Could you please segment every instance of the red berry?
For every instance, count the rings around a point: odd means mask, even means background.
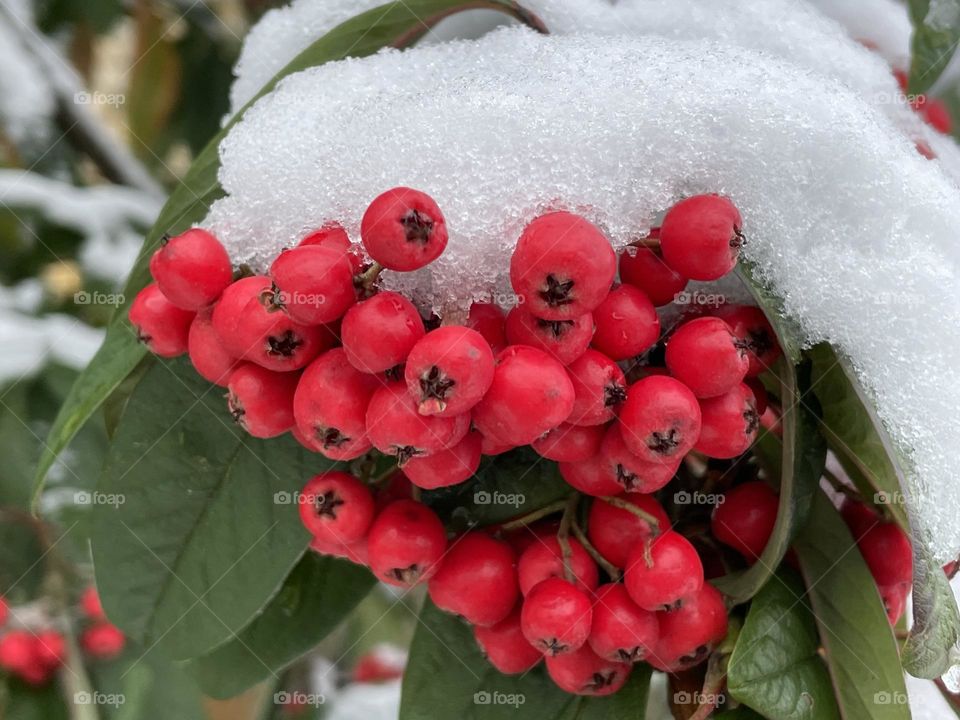
[[[150,270],[160,289],[170,302],[182,309],[196,311],[214,302],[232,281],[232,268],[228,254],[217,238],[205,230],[195,228],[167,240],[151,259]]]
[[[233,283],[224,290],[219,300],[213,308],[211,319],[215,330],[225,348],[233,354],[240,357],[248,348],[240,346],[236,330],[237,326],[241,319],[243,310],[249,301],[257,297],[265,290],[269,288],[269,279],[263,276],[248,276],[240,279]]]
[[[631,666],[626,663],[609,661],[599,657],[589,646],[585,645],[575,651],[553,657],[546,656],[546,665],[549,676],[561,690],[578,695],[597,696],[611,695],[622,688],[630,674]]]
[[[533,315],[519,305],[508,313],[505,326],[507,339],[512,345],[525,345],[539,349],[549,354],[565,366],[582,355],[589,345],[594,332],[594,317],[589,313],[563,320],[544,320]]]
[[[423,489],[433,489],[455,485],[464,482],[475,474],[480,465],[482,445],[482,436],[476,432],[470,432],[459,442],[451,447],[442,449],[428,456],[411,457],[404,465],[404,472],[413,484]]]
[[[136,332],[138,341],[145,344],[151,352],[162,357],[171,358],[187,353],[189,329],[195,314],[174,305],[164,296],[156,284],[150,284],[139,292],[131,305],[128,317]]]
[[[949,109],[945,102],[938,98],[928,98],[921,111],[924,119],[929,125],[941,133],[948,135],[952,133],[953,123],[952,117]]]
[[[354,542],[364,537],[374,517],[374,501],[370,490],[354,476],[343,472],[331,471],[314,476],[305,485],[298,501],[300,516],[305,528],[314,536],[328,542],[347,544]]]
[[[700,436],[695,446],[696,450],[712,458],[727,459],[736,457],[747,451],[757,436],[759,425],[759,418],[753,393],[747,385],[741,383],[726,394],[700,401],[702,421]]]
[[[681,460],[649,462],[632,453],[624,441],[624,435],[615,423],[607,429],[602,442],[599,456],[605,471],[620,486],[618,492],[637,493],[651,493],[660,489],[670,482],[676,473]]]
[[[35,637],[27,630],[11,630],[0,638],[0,667],[12,673],[22,673],[35,664],[37,659],[36,652]]]
[[[659,637],[655,650],[646,660],[658,669],[668,672],[675,672],[693,667],[707,658],[714,647],[727,635],[727,612],[721,595],[710,583],[705,583],[700,590],[687,597],[683,605],[677,610],[658,613]]]
[[[297,373],[280,373],[271,371],[251,363],[243,363],[230,376],[228,384],[228,408],[235,422],[254,437],[265,438],[276,437],[291,429],[294,423],[293,400],[299,377]]]
[[[398,187],[387,191],[375,198],[366,211],[361,222],[361,235],[364,246],[371,257],[385,268],[400,271],[412,271],[423,267],[440,256],[447,244],[448,236],[444,218],[440,209],[431,197],[420,191],[404,187]]]
[[[188,337],[188,350],[191,363],[201,377],[217,385],[225,387],[232,372],[237,367],[237,360],[224,346],[212,323],[212,311],[207,308],[197,313],[190,326]]]
[[[755,378],[748,378],[745,382],[752,392],[754,397],[758,415],[762,415],[766,412],[769,405],[769,396],[765,387],[759,379]]]
[[[912,548],[908,535],[894,522],[882,521],[869,528],[857,541],[861,553],[878,587],[911,583],[913,575]]]
[[[528,225],[519,239],[511,260],[510,275],[513,288],[523,300],[526,310],[539,317],[550,320],[572,319],[591,311],[598,306],[609,291],[616,273],[616,257],[608,241],[599,230],[582,217],[566,212],[554,212],[539,217]]]
[[[360,456],[372,447],[366,428],[366,412],[372,395],[380,385],[376,377],[359,372],[348,361],[343,348],[334,348],[321,355],[304,370],[296,389],[293,404],[293,411],[297,427],[311,448],[334,460],[349,460]]]
[[[560,462],[558,468],[561,475],[568,484],[579,492],[592,496],[598,497],[616,495],[624,491],[623,486],[617,482],[617,474],[611,468],[602,455],[597,455],[584,461],[570,462]]]
[[[622,360],[639,355],[655,344],[660,333],[660,323],[654,306],[642,291],[630,285],[621,285],[611,291],[593,312],[593,317],[597,327],[592,340],[592,346],[614,360]]]
[[[351,675],[351,683],[378,683],[393,680],[402,677],[406,661],[405,653],[399,652],[393,645],[375,646],[373,650],[364,654],[357,662]]]
[[[589,348],[579,357],[567,366],[567,370],[574,387],[575,394],[574,405],[567,422],[577,425],[600,425],[612,420],[618,407],[625,401],[627,396],[626,383],[623,372],[615,362],[602,353]]]
[[[476,302],[471,305],[467,319],[466,326],[478,332],[487,342],[495,355],[507,347],[505,331],[505,319],[503,309],[491,303]]]
[[[620,496],[621,499],[634,505],[656,519],[658,523],[658,528],[652,528],[646,521],[630,511],[616,507],[600,499],[594,500],[591,506],[588,521],[588,536],[590,541],[601,555],[614,566],[621,569],[627,566],[631,549],[641,546],[643,542],[659,532],[669,530],[670,524],[668,516],[659,503],[650,495],[632,493]]]
[[[273,283],[270,296],[273,307],[282,309],[294,322],[306,325],[329,323],[338,319],[356,302],[357,294],[353,281],[354,270],[348,253],[329,247],[311,245],[283,251],[272,263],[270,273]]]
[[[350,240],[345,230],[339,224],[333,223],[324,226],[306,236],[298,243],[298,247],[317,246],[336,250],[349,261],[354,274],[359,273],[362,268],[363,260],[356,248]]]
[[[474,628],[474,635],[478,645],[488,660],[499,672],[510,675],[525,673],[537,665],[544,655],[527,641],[522,632],[519,609],[515,609],[510,615],[495,625],[488,627],[478,626]]]
[[[692,392],[682,382],[666,376],[652,375],[635,382],[627,391],[627,398],[620,412],[619,428],[625,444],[637,457],[648,462],[676,464],[694,447],[701,433],[701,408]]]
[[[80,607],[85,617],[91,620],[102,620],[106,617],[96,588],[91,585],[85,589],[80,598]]]
[[[0,628],[2,628],[7,622],[9,618],[9,607],[4,598],[0,595]]]
[[[547,431],[561,424],[570,415],[574,400],[574,389],[570,379],[562,365],[543,351],[524,346],[510,346],[497,356],[493,383],[484,397],[474,408],[473,415],[474,421],[482,433],[494,440],[515,445],[529,444]]]
[[[526,595],[536,586],[548,578],[563,578],[565,573],[562,550],[556,535],[541,537],[531,544],[521,553],[518,563],[518,575],[521,594]],[[598,586],[599,572],[596,564],[579,541],[570,537],[569,542],[571,550],[570,565],[578,586],[585,592],[590,592]]]
[[[413,304],[400,294],[393,292],[381,292],[371,298],[351,307],[344,316],[341,328],[342,343],[350,362],[360,371],[373,374],[385,371],[404,362],[414,346],[425,334],[423,321]]]
[[[664,261],[660,252],[651,248],[639,247],[632,254],[629,248],[621,252],[619,262],[620,277],[622,282],[635,287],[644,292],[651,302],[658,307],[671,303],[686,287],[688,280],[674,270]]]
[[[584,645],[589,636],[592,617],[591,598],[575,585],[558,577],[551,577],[539,583],[528,592],[523,602],[521,612],[521,628],[526,639],[535,647],[547,656],[554,656],[573,651]]]
[[[772,533],[778,512],[779,500],[775,492],[763,481],[752,481],[740,485],[725,493],[723,502],[718,504],[713,513],[711,521],[711,531],[716,539],[741,553],[749,560],[754,561],[760,557]]]
[[[890,625],[894,627],[905,612],[907,598],[911,591],[911,583],[902,583],[898,585],[878,587]]]
[[[505,619],[514,607],[519,596],[514,550],[509,545],[480,532],[472,532],[465,535],[452,543],[439,569],[430,581],[428,587],[431,600],[441,609],[461,616],[473,625],[491,626]]]
[[[566,422],[536,440],[532,444],[533,449],[544,458],[560,462],[575,462],[588,460],[598,454],[605,431],[604,427],[600,425],[588,426],[571,425]]]
[[[401,467],[411,458],[435,453],[460,441],[469,429],[469,415],[451,417],[439,416],[426,416],[419,414],[416,401],[409,393],[404,383],[397,381],[384,385],[374,393],[367,408],[366,423],[368,436],[374,447],[386,454],[396,456]]]
[[[34,652],[38,662],[46,668],[51,669],[59,668],[63,664],[67,653],[65,640],[63,634],[54,630],[43,630],[36,634]]]
[[[736,263],[740,248],[745,242],[741,229],[741,219],[739,211],[729,199],[716,195],[698,195],[679,202],[668,211],[663,220],[660,235],[662,254],[668,265],[682,275],[695,280],[709,281],[718,279],[733,269]]]
[[[846,497],[841,507],[841,516],[850,530],[855,542],[859,541],[869,530],[883,521],[880,515],[868,504]]]
[[[658,622],[655,613],[641,609],[630,598],[624,586],[618,582],[599,587],[595,595],[591,631],[588,641],[591,648],[598,656],[609,661],[631,663],[643,660],[655,647],[659,633]]]
[[[677,609],[690,596],[696,593],[705,582],[702,564],[694,546],[683,536],[671,530],[667,530],[633,548],[628,558],[624,576],[624,583],[631,598],[639,607],[651,611]]]
[[[121,653],[125,645],[125,638],[121,630],[108,622],[102,622],[89,627],[81,634],[80,643],[85,652],[95,658],[105,660],[112,659]]]
[[[443,525],[435,513],[424,505],[412,500],[398,500],[384,508],[371,525],[368,536],[369,567],[379,579],[391,585],[410,587],[422,580],[427,580],[437,571],[447,545],[446,535]]]
[[[332,542],[319,537],[314,537],[310,544],[310,549],[318,554],[346,559],[358,565],[365,566],[369,565],[368,548],[368,542],[366,537],[350,543]]]
[[[770,369],[782,353],[774,330],[761,309],[752,306],[733,305],[720,307],[713,314],[726,322],[739,342],[738,346],[746,349],[749,366],[747,377],[754,377]]]
[[[488,344],[478,332],[462,326],[445,326],[429,332],[414,345],[407,358],[404,376],[410,393],[416,400],[420,414],[449,417],[469,411],[485,394],[493,381],[494,369],[494,356]]]
[[[488,456],[496,456],[507,452],[518,447],[512,443],[505,443],[492,439],[481,433],[481,454]]]
[[[743,381],[750,366],[746,344],[734,335],[729,325],[717,317],[702,317],[684,323],[667,339],[665,359],[667,367],[672,375],[686,385],[699,398],[717,397],[724,394]]]

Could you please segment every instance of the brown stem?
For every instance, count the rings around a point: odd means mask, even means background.
[[[841,480],[838,476],[828,469],[824,468],[823,472],[823,476],[831,485],[836,491],[850,498],[859,501],[863,501],[859,493]]]
[[[630,502],[617,497],[607,496],[600,498],[600,499],[615,507],[628,511],[646,522],[650,527],[654,536],[660,533],[659,521],[653,516]]]
[[[572,549],[569,541],[569,537],[575,517],[579,496],[575,493],[568,500],[564,509],[563,514],[557,536],[558,542],[560,546],[563,560],[564,573],[565,579],[569,582],[574,583],[576,578],[572,568]]]
[[[708,667],[700,695],[700,703],[696,712],[688,720],[706,720],[712,716],[713,712],[719,704],[722,690],[726,676],[727,656],[716,653],[709,658]]]
[[[618,582],[621,575],[620,570],[602,556],[596,548],[592,545],[584,532],[575,521],[571,527],[572,533],[596,562],[610,578],[614,582]]]
[[[629,246],[646,248],[654,250],[659,250],[661,245],[659,237],[648,237],[642,238],[629,243]]]
[[[364,272],[359,274],[354,277],[354,285],[359,289],[363,290],[364,297],[369,295],[374,284],[383,270],[383,266],[374,261]]]
[[[510,530],[529,525],[539,520],[562,510],[567,506],[568,500],[564,499],[550,504],[530,513],[520,516],[500,525],[500,530]]]

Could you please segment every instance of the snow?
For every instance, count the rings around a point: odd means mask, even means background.
[[[912,26],[906,5],[895,0],[807,0],[825,15],[835,20],[845,27],[851,37],[860,41],[868,41],[876,47],[876,51],[894,68],[906,70],[910,65],[910,43],[912,32]]]
[[[32,20],[26,3],[3,0],[8,12],[0,14],[0,68],[4,68],[0,75],[0,128],[15,144],[35,146],[49,137],[49,124],[55,109],[54,95],[40,67],[24,50],[18,34],[29,31],[24,27],[32,27]]]
[[[291,77],[251,109],[223,142],[220,179],[229,196],[214,205],[206,223],[223,237],[235,259],[263,269],[279,250],[330,219],[340,221],[355,238],[364,206],[381,190],[404,183],[431,192],[444,210],[452,234],[448,251],[432,267],[406,276],[388,275],[386,284],[412,293],[419,302],[454,315],[480,296],[509,295],[505,261],[522,226],[543,210],[567,206],[600,224],[617,248],[647,229],[654,216],[686,193],[725,191],[741,206],[751,241],[747,253],[784,298],[788,313],[801,322],[808,341],[830,340],[853,360],[895,441],[911,457],[912,498],[937,533],[936,551],[944,560],[960,548],[960,528],[955,522],[960,493],[953,480],[953,448],[960,446],[960,378],[950,350],[960,351],[956,236],[960,233],[960,196],[938,165],[922,158],[885,115],[843,84],[765,54],[703,41],[587,37],[544,37],[520,30],[501,30],[472,43],[438,45],[326,65]],[[861,65],[872,67],[866,50]]]

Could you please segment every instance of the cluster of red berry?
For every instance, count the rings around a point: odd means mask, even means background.
[[[63,664],[67,656],[66,640],[62,632],[51,627],[22,627],[8,630],[0,637],[0,669],[29,684],[38,686],[48,683]],[[124,647],[125,639],[121,631],[106,620],[95,589],[90,586],[80,598],[79,609],[88,625],[80,635],[80,646],[92,659],[109,659],[119,654]],[[5,600],[0,597],[0,628],[7,626],[11,612]]]
[[[695,309],[664,332],[656,308],[672,302],[693,280],[714,281],[734,269],[743,239],[739,210],[717,194],[690,197],[671,208],[654,234],[631,245],[618,259],[606,237],[586,219],[566,211],[543,214],[524,229],[509,265],[517,303],[506,315],[496,304],[475,303],[462,326],[425,321],[409,298],[375,287],[380,270],[413,271],[441,255],[448,241],[444,216],[429,195],[398,187],[376,198],[362,217],[362,251],[337,224],[325,227],[279,255],[266,275],[233,279],[229,256],[214,236],[198,228],[166,241],[150,261],[154,281],[134,301],[129,318],[151,350],[166,357],[187,352],[200,375],[227,388],[232,416],[251,434],[267,438],[291,431],[303,445],[334,460],[355,460],[374,449],[397,460],[393,483],[376,491],[355,475],[332,470],[310,479],[300,495],[300,513],[315,550],[367,565],[383,582],[406,587],[425,581],[435,604],[470,621],[489,660],[504,673],[524,672],[545,657],[549,674],[561,688],[574,693],[609,694],[623,685],[632,663],[643,659],[666,671],[700,663],[726,632],[727,614],[722,597],[706,580],[702,561],[692,542],[669,528],[669,518],[651,494],[668,484],[688,454],[729,460],[746,452],[757,435],[767,396],[757,378],[781,353],[763,312],[743,305]],[[410,483],[426,491],[464,483],[476,473],[483,455],[496,455],[524,445],[558,464],[563,479],[592,500],[587,531],[571,538],[566,522],[528,525],[519,535],[508,526],[472,531],[450,540],[439,517],[410,493]],[[741,490],[751,512],[724,522],[716,536],[754,560],[767,542],[776,514],[776,495],[761,483],[767,502],[757,514],[747,490]],[[600,566],[611,582],[600,586]]]

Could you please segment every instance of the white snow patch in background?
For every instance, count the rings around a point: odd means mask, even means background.
[[[895,0],[807,0],[820,11],[843,25],[854,40],[873,42],[877,52],[894,68],[908,71],[911,57],[910,44],[912,33],[912,26],[907,8],[904,4]]]
[[[19,33],[28,31],[24,27],[32,27],[32,18],[27,4],[10,0],[3,0],[8,12],[13,14],[20,22],[8,22],[5,15],[0,14],[0,112],[0,127],[15,144],[38,144],[49,137],[49,124],[55,109],[55,101],[52,90],[40,67],[24,49],[19,38]]]
[[[960,490],[954,481],[955,448],[960,447],[960,369],[951,359],[960,349],[960,282],[957,274],[960,194],[935,163],[924,160],[886,117],[843,85],[770,56],[705,42],[542,36],[518,30],[498,31],[475,43],[447,44],[326,65],[293,76],[252,108],[221,145],[221,182],[229,195],[215,204],[205,224],[223,237],[235,260],[263,269],[277,252],[327,220],[339,220],[355,238],[362,212],[376,193],[402,183],[430,192],[444,210],[452,236],[447,252],[428,269],[402,276],[388,274],[386,282],[441,310],[464,309],[471,299],[509,291],[506,261],[523,224],[548,208],[569,207],[600,224],[617,247],[647,228],[653,217],[685,194],[714,191],[727,193],[740,205],[751,242],[747,251],[784,299],[788,314],[801,321],[809,342],[829,340],[850,356],[869,390],[876,394],[881,418],[915,464],[913,499],[936,536],[935,551],[944,560],[960,550]]]

